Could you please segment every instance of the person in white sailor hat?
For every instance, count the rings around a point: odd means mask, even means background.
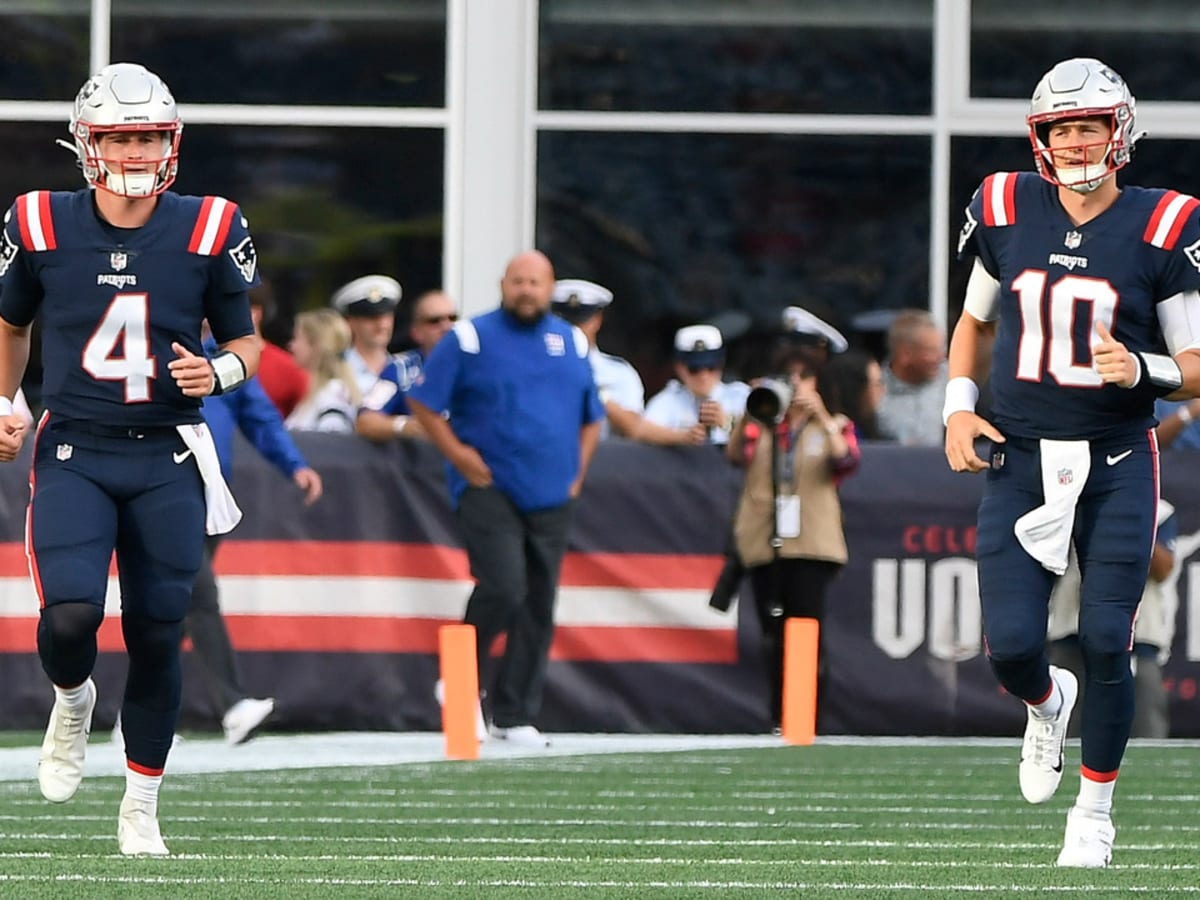
[[[602,438],[618,436],[658,445],[673,445],[703,443],[704,431],[700,428],[669,428],[647,421],[644,416],[645,402],[644,384],[638,372],[626,359],[600,351],[597,344],[598,334],[603,324],[604,312],[613,301],[613,292],[597,283],[581,279],[560,279],[556,283],[552,299],[552,311],[580,329],[589,340],[589,359],[606,415],[602,431]]]
[[[785,336],[784,341],[788,346],[803,348],[803,355],[819,368],[829,361],[831,355],[845,352],[849,345],[847,340],[839,330],[818,316],[803,307],[794,305],[784,308],[782,315],[782,324]]]
[[[722,378],[725,358],[725,348],[720,330],[713,325],[697,324],[681,328],[676,332],[674,342],[674,378],[647,403],[645,418],[649,421],[673,429],[702,428],[705,442],[720,445],[727,443],[732,424],[743,412],[750,387],[742,381],[724,382]]]
[[[373,274],[357,278],[339,288],[331,297],[331,305],[346,317],[352,333],[352,342],[346,358],[362,395],[366,396],[381,377],[399,385],[401,374],[388,349],[393,334],[396,310],[402,295],[402,288],[397,280],[387,275]]]

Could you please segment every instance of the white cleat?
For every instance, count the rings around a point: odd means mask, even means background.
[[[1051,718],[1043,718],[1035,715],[1031,707],[1027,709],[1027,720],[1019,769],[1019,781],[1023,796],[1030,803],[1039,804],[1048,801],[1058,789],[1063,774],[1064,748],[1069,722],[1078,694],[1078,683],[1074,674],[1067,669],[1050,666],[1051,679],[1057,684],[1062,696],[1062,704],[1058,714]]]
[[[477,739],[480,743],[486,742],[489,738],[488,726],[483,715],[481,704],[477,702],[475,710],[475,727]],[[440,679],[436,681],[434,691],[435,698],[439,706],[444,706],[445,696],[445,688],[443,680]]]
[[[126,795],[121,802],[118,823],[118,840],[121,853],[126,856],[169,856],[169,851],[163,841],[157,820],[156,805],[133,799]]]
[[[83,709],[73,712],[67,709],[56,696],[41,749],[38,764],[38,780],[42,795],[51,802],[62,803],[74,796],[81,782],[86,751],[97,695],[95,683],[89,678],[84,684],[86,691],[86,701]]]
[[[222,724],[227,744],[239,745],[248,741],[274,710],[275,702],[273,698],[258,699],[252,698],[244,698],[233,705],[223,717]]]
[[[493,724],[490,729],[491,736],[498,739],[503,740],[514,746],[529,749],[544,749],[550,747],[550,741],[535,727],[531,725],[524,725],[509,727],[501,727]]]
[[[1073,806],[1068,815],[1063,847],[1057,859],[1057,866],[1079,868],[1106,868],[1111,861],[1112,851],[1116,830],[1109,816],[1092,814]]]

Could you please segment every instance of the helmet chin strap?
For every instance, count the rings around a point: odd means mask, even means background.
[[[112,192],[127,197],[147,197],[153,195],[156,177],[155,173],[118,174],[114,173],[108,173],[105,186]]]
[[[1055,173],[1061,185],[1077,193],[1086,194],[1092,193],[1104,183],[1113,173],[1107,170],[1107,165],[1101,164],[1086,164],[1081,166],[1061,167],[1055,167]],[[1094,169],[1098,171],[1095,177],[1089,177]]]

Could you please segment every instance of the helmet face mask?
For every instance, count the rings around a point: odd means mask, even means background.
[[[87,81],[77,95],[70,124],[73,143],[68,145],[77,155],[85,179],[89,185],[123,197],[138,198],[154,196],[166,190],[176,178],[182,126],[172,95],[160,78],[139,65],[122,63],[107,66]],[[150,132],[160,133],[161,148],[140,158],[125,160],[115,157],[110,149],[107,160],[101,146],[104,135],[129,133],[140,147],[139,136]]]
[[[1126,84],[1112,69],[1096,59],[1076,58],[1059,63],[1042,77],[1033,93],[1027,123],[1037,169],[1042,178],[1053,184],[1082,193],[1091,193],[1131,160],[1134,143],[1144,135],[1136,129],[1135,101]],[[1050,148],[1050,131],[1055,124],[1100,118],[1107,126],[1108,133],[1104,139]],[[1069,166],[1055,160],[1079,154],[1082,161]],[[1106,147],[1101,159],[1093,160],[1096,146]]]

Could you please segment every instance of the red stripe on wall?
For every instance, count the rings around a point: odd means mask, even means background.
[[[443,619],[380,617],[278,616],[233,615],[225,617],[234,646],[241,652],[353,652],[436,654],[438,628],[451,622]],[[564,626],[557,628],[550,658],[563,661],[733,663],[738,658],[735,631],[679,628],[587,626]],[[0,653],[36,653],[36,617],[0,619]],[[111,615],[104,620],[97,638],[101,652],[124,651],[119,618]]]
[[[465,551],[440,545],[390,542],[228,541],[221,544],[216,560],[217,575],[262,576],[386,577],[468,581],[470,577]],[[625,587],[645,589],[709,589],[716,580],[724,560],[717,555],[606,553],[567,553],[559,583],[573,587]],[[0,543],[0,576],[12,577],[29,575],[22,543]]]

